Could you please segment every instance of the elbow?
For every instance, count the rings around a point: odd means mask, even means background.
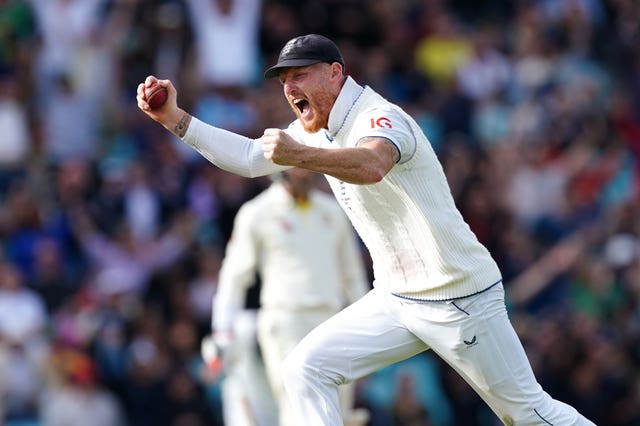
[[[366,168],[366,172],[368,184],[374,184],[378,183],[384,179],[385,177],[393,167],[395,163],[389,159],[385,157],[381,156],[377,156],[371,159]]]
[[[384,174],[380,173],[376,173],[371,171],[367,171],[367,172],[359,174],[356,176],[350,178],[346,178],[342,177],[340,179],[344,181],[352,184],[361,185],[369,185],[378,183],[384,178]]]
[[[380,169],[376,169],[371,172],[369,177],[370,181],[369,183],[374,184],[379,183],[386,176],[386,172]]]
[[[383,169],[378,168],[374,167],[369,167],[365,169],[360,171],[355,175],[350,178],[345,178],[343,177],[340,179],[353,184],[362,185],[367,185],[379,183],[385,177],[386,173]]]
[[[374,184],[378,183],[384,179],[389,170],[385,166],[381,164],[371,164],[367,171],[366,184]]]

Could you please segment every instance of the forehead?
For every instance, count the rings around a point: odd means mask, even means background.
[[[291,77],[305,73],[306,74],[317,74],[321,70],[323,66],[329,65],[325,63],[316,63],[308,66],[292,67],[284,68],[280,71],[279,78],[282,82],[286,78]]]

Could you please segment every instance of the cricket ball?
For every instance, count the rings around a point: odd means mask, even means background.
[[[166,88],[156,83],[151,86],[145,89],[145,91],[147,102],[152,109],[158,108],[162,106],[166,101],[168,97],[168,92]]]

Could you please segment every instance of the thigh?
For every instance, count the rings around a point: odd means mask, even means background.
[[[431,332],[429,342],[433,350],[455,369],[478,393],[499,416],[512,415],[521,416],[520,411],[525,407],[540,407],[544,405],[545,395],[536,380],[522,345],[511,324],[504,303],[503,287],[499,285],[480,295],[441,305],[442,309],[449,312],[452,321],[440,324],[431,324],[431,329],[439,329],[435,333]],[[432,339],[435,334],[438,338]]]
[[[331,313],[327,311],[297,312],[278,310],[265,310],[260,311],[258,315],[258,339],[269,378],[272,383],[279,383],[282,363],[286,357],[293,349],[308,333],[325,320],[331,317]]]
[[[374,289],[362,298],[318,326],[305,337],[296,348],[298,354],[303,353],[308,362],[321,368],[325,374],[331,375],[339,383],[346,383],[365,376],[390,364],[410,357],[427,349],[427,345],[419,339],[403,325],[389,302],[396,298],[389,299]]]

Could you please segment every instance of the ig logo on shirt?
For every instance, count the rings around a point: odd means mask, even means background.
[[[378,118],[371,118],[370,121],[370,125],[372,129],[379,128],[392,128],[392,126],[391,122],[388,118],[384,117],[380,117]]]

